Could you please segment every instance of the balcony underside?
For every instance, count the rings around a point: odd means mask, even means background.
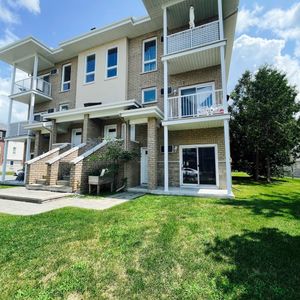
[[[10,95],[10,99],[11,98],[14,100],[25,104],[29,104],[31,99],[31,95],[32,93],[35,94],[35,103],[37,104],[53,100],[52,97],[47,96],[44,94],[37,91],[36,91],[30,90],[32,91],[27,91],[23,93],[21,93]]]
[[[172,75],[183,73],[199,69],[201,69],[213,66],[220,65],[221,61],[220,60],[220,46],[225,45],[225,41],[214,43],[203,47],[203,46],[171,55],[165,56],[161,60],[168,60],[168,66],[169,74]]]
[[[163,126],[168,126],[168,130],[171,131],[186,130],[199,129],[212,128],[223,127],[224,123],[224,120],[227,120],[231,117],[228,115],[222,115],[218,116],[201,117],[197,118],[184,118],[176,120],[164,121],[162,123]]]

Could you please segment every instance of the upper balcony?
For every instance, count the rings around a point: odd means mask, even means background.
[[[208,45],[220,41],[220,34],[219,21],[214,21],[209,23],[189,29],[172,34],[167,36],[167,50],[166,48],[167,55],[178,53],[184,51],[193,49],[198,47]]]
[[[234,37],[234,30],[236,18],[230,16],[237,2],[233,0],[226,1],[218,0],[205,0],[197,1],[187,0],[185,1],[176,1],[167,3],[163,8],[164,30],[164,37],[166,41],[164,45],[164,54],[161,61],[168,61],[168,74],[173,75],[220,65],[222,56],[222,47],[226,47],[225,51],[226,55],[226,67],[228,70]]]
[[[13,92],[11,96],[10,94],[10,97],[17,101],[22,102],[28,104],[30,101],[31,93],[34,93],[36,95],[35,98],[36,103],[52,100],[51,93],[51,83],[43,79],[38,77],[34,78],[35,77],[30,77],[25,79],[15,82],[13,86]]]

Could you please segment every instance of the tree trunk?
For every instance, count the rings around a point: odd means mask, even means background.
[[[258,181],[259,179],[259,153],[260,152],[256,151],[255,156],[255,180]]]
[[[271,158],[267,157],[267,162],[266,160],[267,166],[266,165],[267,169],[267,182],[270,183],[271,183],[271,174],[270,163],[270,159]]]

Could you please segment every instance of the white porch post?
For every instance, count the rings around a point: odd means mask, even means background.
[[[4,157],[2,169],[2,176],[1,180],[4,181],[5,179],[7,162],[8,146],[8,142],[6,139],[4,149]],[[9,137],[10,132],[10,128],[12,113],[13,100],[14,99],[10,98],[9,103],[8,116],[7,129],[6,136]],[[14,92],[14,88],[16,72],[16,65],[14,64],[12,69],[11,78],[11,87],[10,94],[12,95]]]
[[[226,180],[227,194],[230,195],[231,195],[232,191],[232,184],[231,169],[231,165],[230,146],[229,125],[229,120],[224,120],[224,133],[225,151],[226,170]]]
[[[24,183],[26,183],[27,171],[27,166],[26,161],[30,160],[31,140],[31,130],[28,130],[28,136],[26,142],[26,150],[25,161],[26,159],[25,166],[24,179]],[[38,67],[39,59],[37,54],[35,54],[34,61],[32,79],[32,90],[36,90],[37,84]],[[35,94],[31,92],[31,95],[28,113],[28,124],[32,124],[34,120],[34,114],[35,98]]]
[[[168,127],[164,125],[164,191],[167,192],[169,191],[169,167],[168,146]],[[165,59],[164,64],[164,120],[168,120],[168,63]],[[163,10],[163,26],[164,48],[164,55],[167,55],[167,43],[168,43],[167,39],[168,29],[167,14],[167,10],[166,6]]]
[[[218,9],[219,23],[220,35],[220,39],[223,40],[224,38],[224,28],[223,15],[222,0],[218,0]]]

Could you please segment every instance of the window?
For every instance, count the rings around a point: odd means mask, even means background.
[[[95,72],[96,60],[96,56],[97,55],[93,54],[86,57],[86,68],[85,83],[95,82]]]
[[[142,92],[142,102],[145,104],[152,103],[157,101],[157,89],[155,88],[149,88],[147,89],[143,89]]]
[[[135,141],[136,137],[136,128],[134,124],[133,124],[131,125],[130,126],[130,141]]]
[[[106,78],[112,78],[117,76],[117,72],[118,56],[118,48],[112,48],[114,49],[109,49],[107,52],[107,65]]]
[[[37,122],[42,122],[43,120],[42,114],[43,115],[47,113],[45,110],[45,112],[41,112],[37,113],[34,114],[34,121]]]
[[[0,131],[0,140],[3,139],[3,133],[4,132]]]
[[[157,68],[157,39],[155,38],[153,39],[144,41],[143,44],[143,72],[148,72],[155,71]]]
[[[10,161],[10,166],[13,166],[14,165],[14,161]]]
[[[71,64],[65,64],[67,65],[63,65],[62,70],[62,78],[61,91],[69,91],[71,86]]]
[[[16,154],[16,147],[13,147],[13,154]]]
[[[67,111],[69,108],[69,104],[60,104],[59,107],[59,111]]]

